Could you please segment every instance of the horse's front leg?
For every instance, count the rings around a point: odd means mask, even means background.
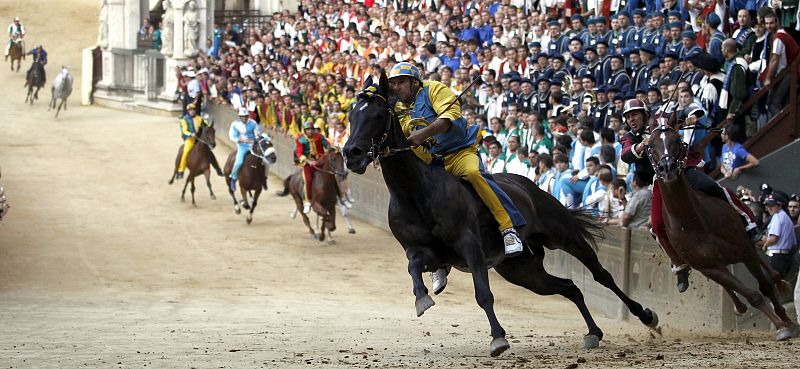
[[[406,250],[406,254],[409,261],[408,266],[408,271],[412,280],[412,288],[415,298],[415,304],[417,317],[421,316],[426,310],[435,305],[434,300],[429,296],[428,292],[429,292],[423,281],[422,275],[425,270],[426,262],[426,254],[421,249],[412,247]]]
[[[494,300],[489,284],[488,269],[486,265],[486,260],[478,237],[471,234],[467,234],[453,244],[458,245],[472,274],[476,300],[478,304],[485,312],[490,324],[492,340],[490,344],[490,355],[494,357],[499,355],[510,347],[509,343],[505,338],[506,333],[500,324],[495,314],[493,306]]]

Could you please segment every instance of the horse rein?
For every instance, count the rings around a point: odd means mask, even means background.
[[[682,173],[685,169],[689,150],[689,145],[681,139],[679,153],[675,156],[671,155],[666,148],[666,142],[662,139],[665,147],[664,154],[660,160],[656,160],[652,145],[648,143],[645,149],[649,160],[656,173],[657,178],[664,179],[664,175],[658,172],[658,161],[671,158],[675,159],[678,164],[678,173]],[[657,132],[665,132],[675,130],[667,124],[660,124],[652,129],[649,133],[651,136]]]
[[[379,94],[372,94],[372,96],[377,96],[387,104],[387,110],[389,113],[389,117],[383,134],[380,140],[376,144],[374,139],[371,140],[372,144],[367,154],[375,163],[379,158],[391,156],[400,152],[413,150],[409,147],[401,148],[391,148],[384,145],[389,136],[392,127],[392,123],[398,119],[396,113],[387,99],[383,96]]]

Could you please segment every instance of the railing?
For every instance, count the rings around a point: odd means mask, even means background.
[[[222,23],[239,24],[242,28],[243,34],[248,34],[251,29],[261,29],[268,25],[273,16],[269,15],[262,15],[259,10],[225,10],[223,11],[215,11],[214,15],[215,19],[215,22]]]
[[[735,121],[744,118],[745,113],[753,107],[785,78],[790,78],[789,97],[788,104],[777,114],[769,119],[768,123],[742,145],[755,157],[760,158],[794,141],[800,134],[800,120],[798,116],[798,97],[797,92],[798,74],[797,70],[800,57],[792,62],[772,79],[773,83],[768,87],[757,90],[742,106],[732,121],[723,122],[719,127],[723,128]],[[717,132],[712,132],[701,141],[701,147],[705,147],[711,140],[718,136]]]

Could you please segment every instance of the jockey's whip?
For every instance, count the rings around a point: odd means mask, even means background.
[[[661,106],[656,114],[654,114],[654,122],[658,122],[657,121],[666,111],[667,106],[671,104],[673,100],[673,98],[675,94],[678,90],[677,85],[683,78],[686,73],[685,69],[681,74],[676,82],[676,87],[670,95],[667,101],[667,103]],[[677,107],[676,105],[675,112],[672,113],[677,113]]]
[[[479,75],[451,102],[442,110],[446,111],[453,106],[456,102],[460,100],[460,99],[474,84],[480,80],[481,80],[481,76]],[[437,119],[439,118],[437,115]]]

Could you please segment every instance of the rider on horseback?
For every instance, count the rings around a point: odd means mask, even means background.
[[[302,173],[304,181],[304,194],[303,213],[308,214],[311,209],[311,187],[313,182],[314,168],[317,164],[317,160],[321,159],[329,147],[329,143],[320,133],[315,130],[312,119],[307,119],[303,124],[303,133],[296,140],[296,149],[294,155],[294,160],[296,164],[302,165]]]
[[[631,129],[621,140],[623,146],[621,158],[624,162],[635,165],[636,171],[643,178],[651,178],[655,177],[655,171],[649,160],[646,150],[650,138],[647,128],[651,115],[645,104],[635,98],[625,102],[623,114]],[[686,157],[685,169],[684,173],[691,188],[717,198],[727,201],[737,212],[742,217],[748,235],[753,242],[759,241],[761,235],[756,226],[754,217],[748,208],[737,198],[733,192],[721,186],[701,170],[696,169],[702,161],[702,154],[690,149]],[[667,236],[662,214],[662,200],[658,182],[654,182],[653,189],[651,216],[652,232],[655,236],[657,241],[670,259],[672,264],[672,270],[677,276],[677,288],[679,292],[684,292],[688,287],[688,281],[689,267],[673,248]],[[672,114],[681,114],[677,112]]]
[[[259,126],[250,116],[249,112],[245,107],[240,107],[238,111],[239,118],[230,124],[229,139],[237,144],[237,153],[233,168],[230,175],[230,187],[231,191],[235,191],[239,172],[247,155],[250,151],[257,138],[261,136],[262,132]]]
[[[12,23],[8,27],[9,40],[5,49],[4,54],[6,60],[8,59],[10,47],[15,42],[23,42],[22,46],[24,51],[24,43],[23,38],[26,33],[24,26],[21,23],[19,17],[15,17]]]
[[[33,63],[39,63],[42,76],[42,84],[44,84],[46,80],[46,76],[45,72],[44,67],[47,63],[47,52],[43,49],[43,45],[39,44],[25,55],[32,55],[33,59]],[[33,66],[27,71],[26,80],[30,80],[30,76]],[[26,81],[25,87],[29,84]]]
[[[416,154],[426,162],[443,166],[446,171],[469,182],[489,209],[498,223],[503,237],[506,256],[515,256],[522,252],[523,246],[515,228],[526,224],[524,219],[508,197],[494,181],[490,174],[486,173],[478,156],[477,144],[479,127],[475,125],[470,126],[462,116],[459,102],[449,105],[457,98],[450,88],[437,81],[422,81],[417,67],[407,62],[400,62],[392,68],[388,77],[390,94],[398,99],[395,109],[398,113],[403,130]],[[441,268],[431,274],[434,293],[438,294],[445,286],[447,273],[445,269]],[[432,144],[428,153],[418,146],[431,140]]]
[[[209,126],[213,123],[196,114],[196,110],[193,103],[191,104],[191,108],[189,108],[187,114],[180,120],[182,137],[184,141],[184,146],[180,162],[176,176],[176,179],[182,179],[188,162],[189,155],[197,140],[197,134],[203,123]],[[215,169],[219,177],[223,175],[218,163],[212,151],[210,153],[210,163]]]

